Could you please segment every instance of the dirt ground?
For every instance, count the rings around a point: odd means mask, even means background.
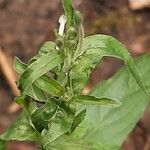
[[[8,59],[8,61],[11,65],[15,55],[25,62],[36,53],[37,49],[41,46],[44,41],[49,40],[53,40],[54,36],[53,32],[54,28],[58,27],[57,21],[62,12],[62,8],[59,0],[0,0],[0,46],[2,48]],[[102,33],[111,35],[115,37],[121,41],[128,49],[134,57],[150,52],[150,38],[149,34],[150,28],[150,24],[149,20],[150,16],[150,9],[146,8],[139,10],[132,10],[129,6],[128,0],[75,0],[75,8],[77,8],[83,13],[84,17],[84,23],[85,31],[86,35],[97,33]],[[150,113],[150,108],[148,107],[145,113],[141,119],[137,124],[133,131],[125,141],[122,147],[123,150],[150,150],[150,121],[149,117]],[[17,115],[20,111],[16,111],[12,112],[8,111],[13,102],[14,94],[11,89],[9,84],[7,81],[5,76],[0,69],[0,133],[4,131],[15,119]],[[100,68],[95,69],[92,74],[90,82],[88,85],[89,88],[93,87],[96,83],[104,79],[107,79],[113,75],[118,69],[122,67],[122,62],[111,58],[106,58]],[[15,142],[9,145],[9,150],[36,150],[37,148],[34,143],[15,143]]]

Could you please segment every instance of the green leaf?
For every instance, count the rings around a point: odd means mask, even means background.
[[[50,77],[45,75],[43,75],[43,76],[37,79],[34,83],[37,87],[46,92],[49,94],[51,94],[53,96],[62,96],[64,94],[65,90],[63,87],[63,86],[60,85],[57,81]]]
[[[43,75],[43,76],[37,79],[32,86],[30,86],[26,92],[26,94],[37,100],[43,101],[45,98],[43,92],[40,90],[42,90],[54,96],[58,96],[63,95],[64,91],[65,91],[64,89],[57,81],[46,75]],[[22,74],[27,67],[27,65],[23,63],[17,58],[15,58],[14,61],[14,66],[16,70],[19,74]]]
[[[23,111],[19,117],[17,119],[10,127],[10,128],[7,129],[6,132],[1,135],[0,136],[1,139],[4,140],[8,141],[12,140],[23,141],[36,141],[38,140],[38,136],[34,129],[31,125],[30,119],[29,116],[26,111]]]
[[[86,115],[86,110],[82,110],[84,111],[79,112],[74,118],[73,122],[71,126],[70,132],[68,133],[72,133],[76,128],[76,127],[80,126],[79,125],[84,119]]]
[[[41,55],[45,54],[50,53],[56,49],[56,44],[55,43],[51,41],[48,41],[46,42],[40,47],[39,52],[38,54]]]
[[[24,93],[26,94],[32,98],[38,101],[43,102],[47,101],[47,97],[46,99],[45,95],[44,91],[43,91],[39,88],[33,84],[33,85],[28,88],[28,89],[29,90]]]
[[[36,79],[40,78],[40,77],[51,69],[53,68],[62,62],[62,58],[60,54],[55,53],[52,53],[48,54],[41,56],[38,60],[34,62],[29,66],[27,68],[23,73],[20,78],[19,86],[23,91],[27,90],[27,88],[31,85],[32,85],[33,82],[37,80]]]
[[[123,104],[119,107],[114,108],[108,107],[108,108],[101,106],[87,106],[86,113],[87,114],[85,119],[84,120],[80,125],[80,127],[77,127],[75,131],[74,130],[74,135],[86,141],[99,143],[99,142],[105,145],[116,145],[120,146],[127,136],[131,131],[143,113],[148,104],[148,96],[145,95],[137,86],[137,85],[132,77],[129,73],[126,68],[124,68],[118,73],[113,77],[107,81],[105,81],[95,87],[91,93],[91,95],[99,97],[109,97],[113,99],[120,99],[122,103]],[[148,65],[150,61],[150,55],[148,55],[140,58],[136,61],[136,65],[146,86],[149,91],[150,87],[150,80],[149,76],[150,72],[150,66]]]
[[[33,86],[30,86],[26,92],[26,94],[36,100],[41,101],[46,101],[43,91],[38,88],[40,86],[36,87],[35,85],[31,85]],[[15,57],[14,60],[14,69],[21,75],[27,67],[28,66],[19,59],[20,58]]]
[[[41,57],[42,55],[50,53],[54,51],[56,51],[56,44],[55,43],[51,41],[48,41],[44,43],[40,48],[37,55],[33,56],[30,60],[28,64],[31,64],[32,63]]]
[[[0,150],[7,150],[7,142],[0,139]]]
[[[69,130],[66,128],[67,129],[63,128],[62,127],[60,123],[56,123],[52,122],[53,123],[49,124],[49,127],[46,133],[46,134],[43,135],[42,139],[43,143],[42,141],[43,145],[43,146],[48,145],[46,144],[53,142],[51,141],[55,141],[58,137],[62,135]]]
[[[72,99],[72,101],[82,104],[87,105],[100,105],[111,106],[115,106],[113,107],[117,106],[120,106],[121,104],[121,102],[114,100],[110,98],[104,97],[96,97],[88,95],[75,95]]]
[[[112,37],[111,36],[103,35],[98,34],[100,35],[95,35],[87,37],[84,39],[82,47],[82,51],[79,56],[74,65],[71,71],[71,78],[73,83],[73,87],[75,92],[78,93],[82,90],[88,81],[89,79],[89,74],[90,74],[92,69],[96,67],[96,66],[104,56],[109,56],[118,58],[123,60],[124,62],[128,67],[132,75],[142,90],[146,93],[145,87],[137,70],[132,59],[132,58],[126,49],[122,44]]]
[[[28,86],[29,87],[39,78],[50,70],[57,66],[58,65],[62,63],[62,56],[56,52],[53,52],[42,56],[36,61],[34,62],[26,68],[26,69],[22,74],[20,78],[19,84],[19,88],[24,92],[28,90]]]
[[[48,127],[48,125],[52,118],[53,117],[55,116],[57,111],[57,107],[55,103],[53,101],[49,100],[48,100],[46,104],[40,108],[38,109],[31,115],[32,121],[36,129],[40,132],[45,128],[47,129]]]
[[[99,144],[94,143],[86,142],[81,139],[74,138],[71,136],[63,135],[61,136],[56,140],[54,142],[48,143],[45,145],[43,147],[44,150],[119,150],[121,149],[117,146],[109,145],[105,145],[105,146],[99,143]]]
[[[30,60],[28,64],[30,64],[39,59],[42,55],[50,53],[54,51],[56,51],[56,44],[55,43],[51,41],[48,41],[44,43],[40,48],[37,55],[33,56]]]
[[[25,97],[21,96],[19,96],[14,99],[15,101],[18,105],[27,106],[29,105],[29,101],[27,101]]]
[[[66,104],[63,102],[62,102],[59,104],[59,108],[56,114],[51,123],[49,123],[48,128],[48,130],[43,131],[42,136],[42,140],[43,146],[44,146],[52,142],[53,141],[54,141],[59,137],[65,133],[67,133],[70,129],[74,118],[75,112],[74,108],[71,107],[71,105]]]
[[[72,4],[72,0],[62,0],[62,4],[65,12],[65,14],[67,17],[67,23],[68,29],[69,27],[74,25],[74,13]]]
[[[15,56],[13,65],[14,69],[18,72],[16,73],[20,73],[18,74],[21,75],[27,67],[27,64],[23,63],[17,56],[16,58]]]

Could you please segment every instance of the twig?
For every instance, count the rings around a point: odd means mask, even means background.
[[[12,68],[12,65],[9,64],[8,59],[0,47],[0,65],[2,72],[4,75],[12,91],[15,96],[19,96],[20,94],[20,93],[16,85],[15,80],[16,82],[16,77],[14,72]],[[17,104],[13,103],[8,109],[9,112],[11,113],[17,111],[19,108]]]

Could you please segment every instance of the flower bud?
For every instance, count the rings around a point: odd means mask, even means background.
[[[63,40],[61,38],[57,38],[56,41],[56,46],[58,46],[60,48],[64,47],[63,46]]]
[[[69,48],[76,49],[77,45],[77,41],[75,40],[69,40],[67,43],[67,45]]]
[[[78,25],[83,22],[83,19],[81,13],[78,11],[76,11],[75,14],[75,24]]]
[[[68,37],[69,39],[73,39],[77,37],[77,33],[75,29],[72,27],[70,27],[67,32]]]

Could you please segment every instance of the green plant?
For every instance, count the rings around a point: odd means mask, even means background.
[[[137,70],[131,56],[122,44],[112,37],[105,35],[98,34],[84,38],[84,33],[82,23],[82,17],[80,12],[74,10],[72,6],[71,0],[61,0],[66,14],[59,18],[60,26],[59,31],[55,30],[56,41],[54,42],[48,41],[40,48],[38,54],[32,58],[27,65],[17,58],[14,61],[14,66],[16,70],[20,75],[20,81],[17,83],[22,95],[14,100],[24,108],[21,114],[13,124],[0,137],[0,149],[4,149],[7,141],[15,140],[20,141],[36,141],[39,145],[40,149],[47,150],[87,150],[115,150],[120,149],[120,146],[124,139],[132,129],[144,110],[148,103],[148,95],[150,87],[150,81],[149,77],[150,67],[147,65],[150,60],[150,55],[144,56],[136,60]],[[93,68],[101,61],[104,56],[109,56],[118,58],[123,60],[128,69],[124,68],[120,72],[110,79],[99,84],[87,95],[82,95],[81,92],[89,80],[89,76]],[[141,76],[144,81],[145,83],[141,80]]]

